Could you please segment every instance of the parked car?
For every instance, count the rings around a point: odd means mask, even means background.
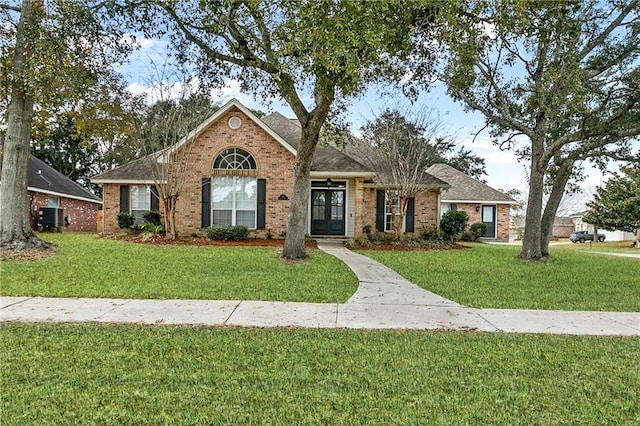
[[[571,233],[569,237],[570,241],[574,243],[578,242],[583,243],[586,241],[594,241],[594,234],[587,231],[577,231]],[[605,235],[599,234],[598,239],[599,242],[605,242]]]

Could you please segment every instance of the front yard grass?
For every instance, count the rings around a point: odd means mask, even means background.
[[[363,251],[362,253],[388,266],[423,288],[467,306],[483,308],[612,311],[640,312],[640,259],[618,258],[587,253],[565,246],[551,247],[551,258],[542,262],[529,262],[518,259],[519,247],[482,244],[471,244],[472,249],[449,251],[423,251],[405,252]]]
[[[52,256],[36,261],[0,261],[2,280],[0,294],[8,296],[81,297],[106,298],[251,300],[310,302],[344,302],[356,291],[358,282],[354,274],[339,260],[318,250],[310,250],[310,260],[300,263],[285,263],[278,258],[278,248],[193,246],[155,246],[103,239],[93,235],[67,234],[41,234],[40,237],[58,244],[58,252]]]
[[[608,242],[597,242],[575,243],[564,245],[563,247],[574,249],[580,251],[606,252],[617,253],[637,254],[640,255],[640,249],[633,248],[634,241],[616,241]]]
[[[0,369],[2,424],[447,424],[638,424],[640,420],[640,338],[465,333],[178,327],[159,326],[18,324],[2,323],[0,333],[3,348]]]

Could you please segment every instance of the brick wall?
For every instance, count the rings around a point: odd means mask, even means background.
[[[64,209],[64,215],[69,217],[71,224],[60,227],[62,231],[77,232],[96,232],[97,211],[101,208],[101,205],[96,203],[63,197],[58,197],[59,201],[59,208]],[[47,206],[47,200],[50,195],[36,192],[29,191],[28,194],[30,217],[31,225],[33,229],[38,229],[39,217],[39,209]]]
[[[293,166],[295,157],[257,124],[236,108],[232,108],[204,131],[200,136],[177,155],[183,155],[189,166],[187,178],[176,208],[176,224],[179,235],[201,234],[201,186],[203,177],[213,177],[212,167],[214,159],[224,149],[234,147],[242,148],[253,156],[257,164],[257,170],[248,174],[260,179],[266,179],[266,229],[255,232],[259,237],[269,232],[276,238],[286,231],[286,221],[290,201],[278,199],[282,193],[291,199],[293,184]],[[116,217],[119,212],[119,184],[104,184],[103,189],[105,233],[118,232]],[[241,128],[235,130],[228,127],[228,121],[234,115],[242,120]]]
[[[496,225],[497,229],[496,238],[498,240],[509,241],[510,213],[510,206],[507,204],[498,204],[496,209],[497,221]],[[463,210],[468,214],[469,218],[468,224],[470,225],[476,222],[482,222],[482,211],[481,207],[477,212],[476,208],[482,205],[477,203],[457,203],[457,210]]]
[[[416,232],[423,228],[429,228],[437,226],[437,206],[438,194],[437,190],[425,190],[416,195],[415,203],[414,218],[414,229]],[[373,231],[376,229],[376,214],[377,190],[372,188],[364,188],[362,197],[364,206],[362,210],[362,222],[363,226],[370,225]],[[357,236],[362,232],[362,228],[357,228],[355,234]]]

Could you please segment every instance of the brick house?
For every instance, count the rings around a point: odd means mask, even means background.
[[[27,199],[31,227],[35,230],[54,228],[61,230],[73,232],[96,232],[96,219],[97,211],[101,208],[102,200],[78,184],[34,156],[30,156],[28,166]]]
[[[293,167],[302,129],[298,122],[275,112],[260,119],[236,100],[231,100],[175,145],[171,152],[185,150],[188,174],[176,208],[176,226],[181,235],[202,234],[204,228],[213,225],[245,225],[258,237],[284,235],[293,182]],[[318,146],[314,154],[310,175],[309,186],[307,233],[313,236],[331,236],[350,237],[359,235],[365,226],[382,231],[391,231],[391,214],[388,209],[384,193],[374,181],[374,174],[359,162],[331,146]],[[120,212],[130,213],[140,220],[144,211],[160,209],[150,168],[151,156],[136,160],[93,178],[91,182],[102,185],[104,206],[103,227],[105,233],[117,232],[116,216]],[[433,227],[439,224],[439,195],[450,186],[444,181],[425,173],[422,192],[409,202],[405,227],[405,232],[414,232],[423,227]]]
[[[508,241],[510,229],[510,206],[517,203],[514,199],[499,191],[445,164],[436,164],[426,169],[428,173],[448,183],[452,186],[443,192],[440,199],[442,214],[450,210],[463,210],[469,215],[469,223],[482,222],[487,225],[487,231],[483,239],[502,241]]]

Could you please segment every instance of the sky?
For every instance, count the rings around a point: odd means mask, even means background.
[[[448,135],[454,136],[459,145],[469,149],[475,154],[485,159],[487,175],[483,177],[489,185],[496,189],[503,190],[517,189],[527,194],[527,177],[526,164],[519,162],[511,151],[502,151],[492,143],[487,130],[475,135],[485,125],[481,113],[465,111],[462,105],[450,99],[442,85],[435,85],[429,92],[422,93],[414,105],[419,108],[426,106],[433,109],[437,112]],[[155,64],[163,64],[167,57],[167,42],[160,40],[138,39],[141,48],[133,54],[129,63],[120,69],[129,84],[129,90],[137,94],[147,92],[158,73],[154,69]],[[358,98],[352,101],[345,112],[345,121],[351,124],[351,130],[357,132],[361,125],[373,118],[389,105],[410,105],[401,93],[391,96],[381,96],[378,91],[372,88]],[[285,102],[275,99],[268,105],[261,104],[251,94],[243,93],[238,82],[228,79],[224,87],[215,92],[213,96],[223,103],[234,98],[249,108],[270,112],[279,112],[288,117],[295,118],[294,114]],[[574,198],[574,210],[580,210],[595,191],[610,175],[586,166],[586,180],[582,184],[584,195]],[[611,166],[610,170],[616,170],[616,166]]]

